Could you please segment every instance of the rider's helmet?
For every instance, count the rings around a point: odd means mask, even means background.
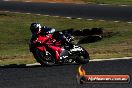
[[[38,23],[32,23],[30,27],[30,29],[33,35],[34,34],[39,34],[41,31],[41,25]]]

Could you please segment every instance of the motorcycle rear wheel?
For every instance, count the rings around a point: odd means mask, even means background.
[[[33,54],[34,56],[37,62],[38,62],[43,66],[51,66],[55,64],[55,59],[52,55],[52,54],[48,52],[48,55],[45,55],[45,53],[37,49],[33,52]]]

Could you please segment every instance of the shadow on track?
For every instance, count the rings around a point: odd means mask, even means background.
[[[0,68],[30,68],[41,67],[41,65],[30,66],[26,66],[26,64],[10,64],[8,65],[0,66]]]
[[[65,64],[59,64],[61,65],[57,64],[56,64],[52,66],[46,66],[36,65],[28,66],[25,64],[12,64],[1,66],[0,67],[1,68],[31,68],[44,67],[55,67],[60,66],[73,65],[80,65],[76,63],[67,63]]]

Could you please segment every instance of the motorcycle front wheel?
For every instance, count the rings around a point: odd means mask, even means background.
[[[83,47],[82,49],[84,50],[82,51],[78,54],[76,54],[75,61],[76,63],[83,64],[87,64],[88,63],[90,59],[89,54]]]
[[[46,56],[46,53],[41,51],[37,49],[33,52],[33,54],[34,56],[37,62],[38,62],[43,66],[51,66],[55,64],[55,59],[52,55],[52,54],[47,51],[48,52]]]

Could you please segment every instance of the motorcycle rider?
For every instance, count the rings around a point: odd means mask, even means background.
[[[55,32],[55,29],[54,28],[50,28],[46,26],[40,27],[42,26],[38,23],[32,23],[30,27],[30,31],[32,32],[32,37],[30,41],[32,45],[32,41],[35,43],[37,43],[36,40],[33,39],[37,39],[39,35],[40,36],[45,36],[43,37],[47,38],[47,41],[49,39],[56,38],[57,41],[61,41],[62,43],[66,42],[66,39],[64,35],[60,32]],[[63,59],[58,57],[61,55],[62,51],[63,51],[61,47],[55,46],[49,46],[49,51],[51,51],[51,52],[54,56],[55,58],[56,56],[56,60]],[[30,47],[30,51],[32,52],[34,48],[35,47]]]

